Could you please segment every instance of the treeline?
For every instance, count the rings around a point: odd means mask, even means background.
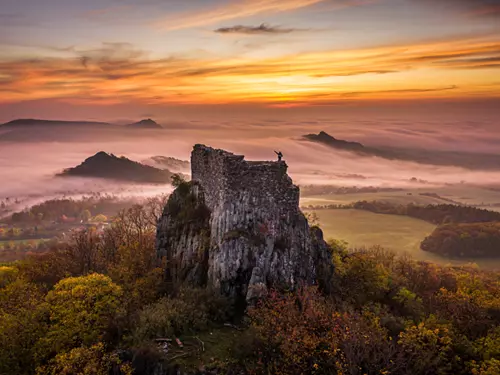
[[[301,185],[300,187],[302,196],[324,195],[335,194],[352,194],[369,193],[390,192],[394,192],[403,191],[403,189],[397,188],[388,188],[373,186],[347,186],[325,185]],[[353,174],[349,175],[350,174],[341,177],[347,178],[362,179],[366,179],[366,177],[359,175]]]
[[[55,238],[50,240],[36,240],[14,241],[4,241],[0,242],[0,262],[12,262],[18,260],[23,259],[37,253],[42,253],[53,249],[58,242]]]
[[[18,262],[0,266],[0,374],[5,375],[47,375],[51,374],[98,375],[165,375],[174,373],[195,374],[333,374],[360,375],[497,374],[500,369],[500,275],[470,267],[449,268],[396,256],[381,249],[348,251],[343,243],[331,243],[331,258],[336,270],[329,280],[322,280],[322,287],[300,286],[293,292],[277,288],[256,306],[245,309],[211,289],[164,283],[165,268],[172,266],[157,257],[154,244],[157,219],[161,213],[162,204],[137,206],[119,214],[113,225],[101,234],[91,231],[78,231],[69,243]]]
[[[441,226],[435,229],[433,233],[424,240],[421,244],[422,250],[431,252],[448,257],[461,258],[500,257],[500,222],[492,223],[479,223],[457,224],[450,224]]]
[[[412,203],[405,205],[396,205],[391,203],[380,201],[360,201],[352,204],[351,208],[365,210],[376,213],[385,214],[404,215],[423,220],[431,223],[437,225],[452,223],[475,223],[500,221],[500,212],[491,211],[474,207],[449,204],[427,205],[417,205]]]
[[[39,223],[45,221],[61,221],[63,217],[72,218],[83,220],[88,220],[91,216],[95,216],[99,214],[113,214],[123,209],[129,208],[138,201],[134,199],[121,199],[115,196],[108,195],[98,196],[83,197],[80,199],[59,199],[49,200],[22,211],[13,213],[10,218],[10,222],[17,224],[22,224]]]

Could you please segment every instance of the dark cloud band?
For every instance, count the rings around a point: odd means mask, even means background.
[[[265,24],[262,24],[258,26],[253,26],[237,25],[229,27],[218,28],[213,32],[224,34],[249,34],[247,35],[259,34],[263,35],[270,34],[286,34],[299,31],[304,31],[303,29],[289,28],[282,28],[278,26],[273,26]]]

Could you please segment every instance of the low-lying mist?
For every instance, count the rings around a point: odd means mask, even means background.
[[[266,120],[261,122],[243,123],[223,122],[203,125],[197,122],[173,125],[163,130],[143,130],[139,131],[101,130],[38,128],[34,130],[18,129],[0,134],[0,198],[13,197],[29,197],[34,200],[43,197],[73,196],[94,192],[147,196],[170,192],[170,185],[139,185],[107,180],[86,178],[55,178],[63,169],[75,166],[101,150],[138,161],[157,155],[173,157],[187,161],[194,143],[201,143],[245,155],[248,160],[275,160],[274,150],[281,150],[289,167],[289,172],[296,184],[319,184],[343,186],[369,186],[403,188],[465,183],[477,185],[494,185],[500,181],[500,171],[469,170],[459,166],[444,166],[426,165],[408,161],[387,160],[379,157],[362,156],[301,140],[301,135],[324,130],[336,137],[371,145],[388,145],[398,147],[417,147],[435,150],[455,150],[468,138],[467,148],[463,148],[466,152],[480,151],[492,153],[493,138],[500,140],[500,135],[493,133],[484,137],[486,129],[476,129],[468,123],[440,128],[423,123],[410,129],[408,124],[402,125],[395,121],[377,126],[362,121],[352,125],[323,121],[295,122]]]

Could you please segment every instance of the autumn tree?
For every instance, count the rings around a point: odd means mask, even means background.
[[[66,278],[60,281],[48,294],[46,298],[49,310],[49,328],[47,334],[40,342],[40,348],[44,354],[51,353],[61,353],[81,345],[92,345],[104,339],[112,324],[122,314],[121,300],[123,290],[106,276],[98,274],[91,274],[86,276]]]
[[[30,373],[34,362],[35,354],[34,343],[38,341],[45,333],[47,328],[45,323],[48,315],[47,307],[43,302],[43,291],[35,285],[20,278],[16,278],[0,289],[0,374],[11,375],[16,375]]]
[[[130,365],[122,363],[116,354],[111,354],[106,351],[103,343],[98,343],[89,347],[82,346],[71,350],[71,351],[58,354],[55,358],[50,361],[48,365],[38,367],[36,371],[36,375],[107,375],[114,370],[118,370],[120,375],[132,375],[133,371]]]

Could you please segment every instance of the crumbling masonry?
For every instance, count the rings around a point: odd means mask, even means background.
[[[186,282],[199,285],[208,284],[220,289],[226,295],[245,298],[250,302],[265,295],[270,286],[295,288],[300,283],[313,284],[328,276],[332,270],[329,250],[318,227],[311,229],[299,208],[299,189],[287,174],[286,162],[248,162],[242,156],[200,145],[195,145],[191,155],[192,181],[179,187],[171,196],[158,225],[157,240],[158,255],[167,257],[167,277],[173,282]]]

